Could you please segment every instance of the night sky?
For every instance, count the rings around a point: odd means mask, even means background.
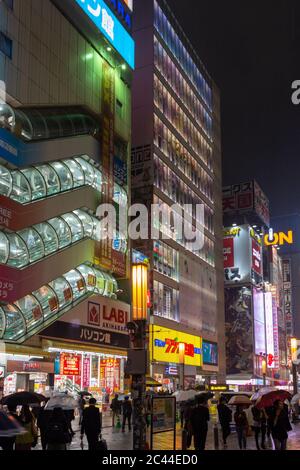
[[[291,103],[291,85],[293,81],[300,78],[300,0],[254,0],[250,1],[234,0],[168,0],[169,4],[221,92],[222,116],[223,185],[245,181],[255,177],[270,200],[272,216],[300,212],[300,105],[296,106]]]

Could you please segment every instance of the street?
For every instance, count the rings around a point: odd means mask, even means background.
[[[104,424],[102,436],[107,442],[108,450],[132,450],[132,433],[127,430],[123,434],[120,429],[111,428],[111,420],[110,416],[104,417]],[[164,450],[173,450],[172,447],[173,437],[172,433],[163,433],[165,434],[156,435],[153,444],[153,450],[163,451]],[[300,423],[292,424],[293,430],[289,433],[288,450],[300,450]],[[78,424],[78,417],[72,427],[76,434],[69,448],[71,450],[81,450],[80,441],[80,432]],[[233,432],[228,439],[228,450],[238,450],[237,436]],[[214,438],[212,425],[210,425],[207,441],[206,450],[214,450]],[[181,430],[180,425],[177,425],[176,440],[176,450],[181,450]],[[254,436],[249,437],[247,442],[249,450],[256,450]],[[221,432],[219,427],[219,440],[220,444],[219,449],[224,450],[221,442]],[[84,437],[84,450],[87,450],[87,442]],[[41,450],[40,442],[34,450]],[[194,450],[193,444],[189,450]]]

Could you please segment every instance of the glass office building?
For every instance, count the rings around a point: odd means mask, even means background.
[[[192,334],[219,345],[219,363],[207,366],[200,361],[197,367],[191,367],[185,374],[196,378],[203,374],[224,376],[223,336],[224,332],[223,301],[220,293],[222,284],[221,217],[221,185],[220,122],[219,93],[213,81],[197,55],[179,23],[164,0],[147,0],[135,8],[134,36],[138,50],[133,85],[133,114],[132,193],[134,202],[157,205],[165,217],[153,217],[151,223],[160,233],[161,240],[137,241],[135,247],[146,254],[150,260],[152,272],[150,322],[158,326]],[[178,236],[178,228],[182,223],[182,209],[187,216],[186,227],[201,238],[201,246],[192,243],[186,235]],[[152,371],[160,379],[169,384],[163,364],[156,364],[154,360]],[[196,210],[197,205],[201,205],[202,213]],[[173,387],[179,384],[172,380]]]

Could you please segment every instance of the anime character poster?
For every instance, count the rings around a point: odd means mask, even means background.
[[[253,374],[253,327],[251,301],[251,290],[245,287],[238,287],[236,288],[229,288],[225,289],[225,317],[226,339],[226,348],[227,374]]]

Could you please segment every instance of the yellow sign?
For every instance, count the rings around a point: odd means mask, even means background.
[[[229,390],[229,386],[224,384],[225,385],[211,385],[209,386],[209,390],[213,392],[218,392],[216,391],[222,392],[222,391],[224,392]]]
[[[287,234],[283,232],[275,233],[273,231],[270,237],[270,233],[265,235],[264,238],[264,242],[266,246],[275,245],[284,245],[285,243],[289,244],[293,244],[293,230],[288,230]]]
[[[202,366],[203,362],[202,349],[202,338],[197,336],[192,335],[163,327],[152,325],[150,337],[150,356],[152,360],[160,362],[169,363],[183,364],[195,366]],[[182,350],[184,344],[184,354],[180,354],[180,350]]]
[[[235,236],[240,235],[241,229],[240,227],[235,227],[233,228],[225,229],[224,232],[224,237],[231,236]]]

